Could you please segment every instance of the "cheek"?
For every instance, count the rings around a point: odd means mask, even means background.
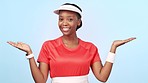
[[[61,31],[61,24],[62,23],[58,22],[58,27]]]
[[[74,25],[76,27],[80,24],[77,22],[75,22]]]
[[[58,26],[60,27],[61,26],[61,22],[58,22]]]

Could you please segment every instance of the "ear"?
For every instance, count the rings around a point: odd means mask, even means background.
[[[81,19],[78,19],[78,24],[76,25],[80,26],[81,22]]]

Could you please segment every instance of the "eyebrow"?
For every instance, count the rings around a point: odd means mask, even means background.
[[[70,17],[75,17],[73,16],[65,16],[69,18]],[[58,15],[60,16],[58,17],[64,17],[62,16]]]

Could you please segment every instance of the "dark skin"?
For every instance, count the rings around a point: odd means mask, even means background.
[[[58,24],[59,26],[59,28],[63,34],[62,39],[63,42],[65,46],[72,49],[72,48],[76,48],[78,45],[79,44],[78,39],[76,32],[76,27],[80,25],[81,19],[78,19],[78,18],[75,12],[67,11],[60,11]],[[29,59],[29,61],[31,72],[35,82],[38,83],[46,83],[48,76],[49,71],[49,67],[47,63],[41,62],[39,64],[39,68],[37,65],[35,61],[34,56],[33,58]],[[91,68],[95,76],[99,81],[106,82],[110,74],[112,69],[113,63],[107,62],[105,62],[104,67],[101,62],[96,62],[91,65]],[[30,54],[32,54],[32,51],[29,45],[21,42],[14,43],[16,42],[9,41],[8,43],[14,47],[15,47],[25,52],[29,55]],[[135,39],[137,38],[132,37],[124,40],[115,40],[112,44],[110,51],[110,52],[115,53],[116,53],[116,51],[117,47],[118,47]]]

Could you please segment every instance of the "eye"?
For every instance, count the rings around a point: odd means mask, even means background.
[[[73,21],[73,18],[69,18],[68,21],[71,22]]]
[[[63,18],[59,18],[59,21],[63,21]]]

